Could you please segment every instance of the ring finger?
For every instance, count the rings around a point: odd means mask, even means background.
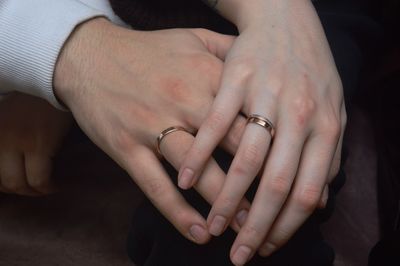
[[[245,130],[235,157],[229,170],[227,176],[225,183],[214,204],[207,219],[210,234],[217,236],[221,234],[232,219],[240,201],[243,197],[261,168],[268,151],[272,136],[268,130],[255,122],[261,123],[263,121],[254,120],[255,123],[248,123]],[[242,213],[238,218],[239,221],[243,216],[247,216],[247,213]],[[251,117],[248,121],[252,121],[257,116]]]
[[[249,260],[261,244],[273,223],[286,199],[290,191],[294,177],[297,171],[301,153],[305,137],[296,130],[289,123],[286,125],[277,125],[276,137],[267,160],[265,168],[247,219],[236,239],[231,250],[231,255],[232,261],[238,265],[243,265]]]
[[[205,167],[201,177],[194,187],[204,199],[211,204],[215,201],[224,183],[225,174],[213,158],[210,158]],[[175,169],[179,169],[180,166],[187,152],[194,140],[194,137],[186,132],[183,131],[179,131],[169,135],[163,141],[160,148],[166,159],[173,165]],[[238,213],[247,211],[250,207],[250,203],[244,199],[240,199],[238,205]],[[230,226],[238,233],[240,226],[239,222],[233,221]]]

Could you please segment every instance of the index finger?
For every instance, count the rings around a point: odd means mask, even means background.
[[[123,165],[125,169],[158,210],[169,220],[180,233],[188,239],[196,243],[201,244],[205,243],[210,239],[210,235],[208,234],[205,219],[192,207],[188,204],[176,188],[154,153],[146,147],[141,147],[125,159]]]
[[[219,92],[215,99],[210,111],[205,120],[200,127],[195,139],[184,160],[179,171],[178,181],[179,186],[184,189],[188,189],[195,183],[211,154],[227,133],[231,125],[241,109],[243,98],[240,94],[241,94],[240,86],[241,82],[235,82],[235,80],[230,80],[229,82],[223,83]],[[238,76],[236,75],[231,75],[231,72],[229,76]]]

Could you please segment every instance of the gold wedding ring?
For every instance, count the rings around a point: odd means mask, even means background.
[[[271,134],[271,138],[273,138],[275,133],[275,129],[273,123],[268,119],[267,118],[260,115],[255,114],[251,114],[247,119],[247,123],[254,123],[259,125],[265,128]]]
[[[193,135],[193,133],[183,127],[179,126],[172,126],[162,131],[157,138],[156,145],[156,149],[158,153],[162,158],[163,156],[160,148],[163,138],[170,134],[174,132],[181,131],[187,132],[188,133],[192,135]]]

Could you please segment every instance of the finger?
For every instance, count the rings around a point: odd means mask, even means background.
[[[284,245],[311,214],[315,210],[322,195],[323,190],[327,182],[329,170],[338,140],[338,135],[335,131],[333,138],[321,134],[311,138],[306,144],[303,152],[299,169],[291,194],[279,216],[275,222],[273,227],[269,233],[267,239],[260,249],[260,254],[264,256],[268,256],[273,253],[276,249]]]
[[[341,132],[340,137],[335,153],[334,157],[332,161],[328,177],[328,179],[327,183],[330,184],[332,181],[338,174],[341,167],[341,162],[342,148],[344,135],[345,127],[346,129],[347,117],[344,102],[343,103],[341,115]],[[318,205],[318,208],[323,209],[325,208],[329,197],[329,185],[326,185],[323,192],[322,196]]]
[[[291,126],[283,125],[280,128],[277,124],[276,136],[266,163],[265,169],[262,175],[261,180],[246,222],[239,233],[231,249],[231,260],[236,264],[241,265],[247,262],[253,255],[262,243],[266,235],[280,211],[291,189],[292,183],[297,171],[303,146],[305,139],[305,134],[297,132]]]
[[[246,126],[247,122],[247,118],[242,114],[238,114],[234,120],[227,133],[223,138],[219,146],[231,155],[235,154]],[[187,119],[187,124],[191,125],[192,128],[199,129],[202,124],[206,118],[207,114],[206,112],[195,112],[191,115],[191,119]],[[208,98],[206,107],[205,109],[211,108],[212,103],[214,100],[214,96]]]
[[[244,196],[256,176],[260,170],[262,166],[268,150],[271,138],[270,133],[264,128],[259,125],[250,122],[247,126],[235,157],[228,172],[226,180],[221,192],[219,194],[217,199],[213,205],[207,220],[210,234],[217,236],[223,233],[227,225],[232,219],[240,201]]]
[[[40,195],[29,187],[26,180],[25,168],[23,155],[16,152],[9,152],[7,153],[3,153],[0,157],[0,168],[1,184],[4,189],[10,193],[14,193],[19,195],[32,196],[36,196]]]
[[[188,239],[196,243],[201,244],[206,243],[210,237],[206,229],[206,224],[205,220],[194,208],[189,205],[177,190],[157,158],[153,152],[146,147],[136,148],[130,156],[124,156],[121,161],[123,166],[141,189],[152,202],[155,206],[175,227],[180,233]]]
[[[317,207],[320,209],[324,209],[326,206],[329,196],[329,186],[327,185],[325,185],[322,195],[320,199]]]
[[[228,52],[231,48],[234,41],[236,37],[234,36],[221,34],[206,29],[202,29],[198,28],[200,29],[190,29],[190,32],[191,31],[202,40],[205,46],[206,46],[210,53],[216,56],[222,60],[225,60],[225,58]]]
[[[344,102],[343,103],[341,113],[341,130],[340,137],[335,153],[334,158],[331,165],[328,177],[328,183],[331,183],[334,178],[338,175],[341,165],[341,161],[342,149],[344,134],[346,128],[347,118]]]
[[[51,158],[45,155],[31,153],[29,154],[25,154],[25,165],[27,180],[28,185],[34,190],[38,192],[43,194],[47,194],[55,192],[55,187],[51,180],[52,163]]]
[[[244,90],[239,90],[240,82],[236,82],[233,79],[228,82],[223,82],[219,93],[216,97],[210,111],[205,120],[199,129],[194,142],[188,152],[180,169],[178,177],[178,184],[181,188],[186,189],[190,188],[196,181],[208,159],[216,147],[221,141],[228,131],[233,121],[237,116],[241,108]],[[225,75],[223,76],[236,77],[228,71],[229,75]]]
[[[195,186],[196,191],[210,204],[214,203],[224,183],[225,173],[220,168],[214,159],[210,158],[199,181]],[[184,157],[194,140],[194,137],[187,133],[182,131],[178,131],[165,137],[161,145],[161,150],[166,159],[178,170]],[[243,212],[247,212],[250,207],[250,203],[246,199],[242,198],[239,202],[237,212],[241,219],[239,221],[233,221],[231,224],[232,229],[238,232],[245,217],[243,217]]]
[[[228,131],[228,132],[222,141],[220,146],[231,155],[235,155],[238,148],[247,124],[247,120],[244,116],[240,115],[238,115],[235,119]]]

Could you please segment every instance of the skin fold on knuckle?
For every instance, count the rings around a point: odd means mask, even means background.
[[[168,196],[167,190],[163,183],[157,178],[150,178],[150,177],[145,180],[144,185],[143,192],[147,195],[152,199],[158,202],[167,202]]]
[[[188,85],[187,86],[187,82],[182,78],[169,76],[167,77],[160,77],[158,83],[159,88],[161,88],[162,94],[167,100],[167,102],[173,103],[176,102],[183,103],[181,102],[186,102],[190,101],[192,95]]]
[[[320,136],[328,145],[337,145],[342,133],[342,129],[341,122],[336,119],[328,118],[325,119],[320,121],[319,125],[316,130],[315,134]]]
[[[316,185],[306,185],[297,193],[295,193],[294,201],[298,206],[301,210],[307,213],[311,213],[315,210],[318,205],[319,202],[322,195],[322,188],[321,188]]]
[[[247,245],[253,249],[254,250],[258,248],[258,246],[261,242],[264,236],[265,232],[259,228],[254,225],[247,225],[245,224],[241,229],[240,233],[241,235],[241,243]]]
[[[272,228],[269,235],[260,248],[260,250],[264,249],[265,248],[267,243],[272,246],[277,250],[290,240],[290,237],[291,239],[293,233],[289,231],[289,229],[288,228],[284,228],[278,224],[277,226]]]
[[[291,189],[292,184],[288,177],[287,178],[288,175],[284,172],[281,173],[283,174],[273,176],[267,183],[266,186],[269,191],[274,198],[282,199],[287,197]]]
[[[310,120],[315,113],[317,108],[317,103],[311,98],[302,96],[294,99],[291,105],[290,112],[292,114],[293,118],[296,128],[303,129],[305,128],[310,121]]]

